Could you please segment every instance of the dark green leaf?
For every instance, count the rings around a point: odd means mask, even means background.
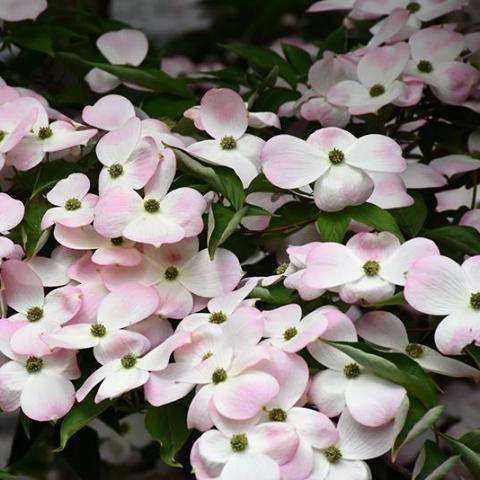
[[[412,206],[398,209],[390,210],[393,216],[402,230],[410,237],[415,237],[419,232],[423,226],[427,217],[427,206],[423,197],[419,192],[409,192],[412,197],[414,198],[415,202]]]
[[[151,118],[162,118],[166,117],[176,119],[182,117],[184,111],[193,106],[197,103],[195,99],[191,99],[181,98],[177,96],[165,95],[157,95],[154,97],[149,99],[143,104],[142,108]]]
[[[236,212],[218,203],[212,205],[212,213],[214,227],[209,237],[208,244],[208,249],[211,260],[213,259],[217,248],[228,239],[236,229],[248,208],[246,206]]]
[[[257,287],[251,292],[250,297],[259,299],[263,302],[274,305],[284,305],[299,301],[298,296],[294,290],[288,289],[283,286],[281,282],[268,288],[262,287]]]
[[[320,212],[317,218],[316,225],[317,230],[324,241],[341,243],[347,231],[351,218],[347,210],[336,212]]]
[[[45,242],[49,235],[49,230],[42,231],[41,226],[41,221],[45,213],[51,206],[46,200],[40,197],[36,197],[32,201],[28,202],[26,206],[24,218],[20,226],[24,243],[24,249],[27,256],[28,257],[35,255]]]
[[[342,26],[332,32],[325,40],[321,42],[317,56],[317,58],[322,58],[324,51],[331,51],[337,53],[342,53],[345,51],[346,43],[346,29]]]
[[[394,218],[390,213],[375,205],[367,203],[358,206],[350,207],[347,209],[352,219],[372,227],[379,232],[383,231],[387,231],[398,237],[400,241],[404,242],[404,238]]]
[[[447,473],[451,470],[461,456],[455,456],[448,458],[445,452],[438,447],[433,441],[427,440],[425,443],[423,448],[415,463],[414,472],[411,480],[440,480],[444,478]]]
[[[99,403],[94,403],[94,395],[90,395],[82,402],[74,406],[70,412],[66,416],[62,422],[60,430],[60,446],[55,450],[58,452],[63,450],[67,444],[68,440],[77,432],[88,424],[92,420],[98,416],[110,406],[112,402],[109,399]]]
[[[391,306],[404,305],[405,301],[403,291],[402,291],[387,299],[372,304],[368,304],[369,307],[380,307]]]
[[[480,429],[476,429],[463,435],[460,439],[460,442],[467,446],[468,447],[472,450],[478,453],[480,453]]]
[[[287,44],[282,44],[282,49],[286,57],[289,62],[295,69],[299,74],[303,75],[307,74],[312,64],[312,61],[309,53],[302,49],[293,45]]]
[[[453,450],[461,456],[462,461],[472,474],[473,474],[474,478],[480,478],[480,454],[473,450],[463,443],[453,438],[446,435],[442,435],[446,442],[450,445]]]
[[[291,65],[279,55],[273,51],[257,45],[251,45],[244,44],[240,45],[220,45],[223,47],[246,59],[251,66],[265,76],[276,66],[278,67],[280,76],[286,80],[290,85],[295,86],[297,82],[297,74]]]
[[[424,236],[429,238],[436,242],[440,247],[444,247],[452,250],[455,252],[460,252],[469,255],[475,255],[480,254],[480,233],[475,228],[467,226],[446,226],[425,231]]]
[[[0,480],[16,480],[17,477],[9,473],[6,470],[0,469]]]
[[[52,33],[47,27],[28,23],[30,24],[23,24],[11,25],[10,29],[11,31],[11,36],[6,39],[11,42],[23,48],[32,50],[52,55],[54,54],[52,47]]]
[[[187,411],[186,407],[179,402],[159,407],[148,407],[145,419],[145,425],[148,432],[152,438],[159,442],[160,446],[160,457],[170,466],[178,467],[182,466],[177,462],[175,456],[184,445],[188,439],[190,432],[187,427],[186,420]]]
[[[477,346],[473,344],[471,345],[470,345],[465,348],[466,352],[470,355],[477,365],[479,368],[480,366],[480,347]]]

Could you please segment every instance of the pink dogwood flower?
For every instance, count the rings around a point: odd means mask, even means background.
[[[358,80],[344,80],[331,87],[327,94],[327,100],[332,104],[347,108],[352,115],[357,115],[376,112],[383,106],[393,102],[403,94],[406,87],[398,78],[404,70],[410,57],[410,50],[407,44],[401,43],[394,46],[379,47],[368,50],[358,64],[357,70]]]
[[[401,149],[396,142],[385,136],[373,134],[364,136],[358,139],[348,132],[334,127],[329,127],[315,131],[306,141],[287,135],[276,136],[268,141],[262,151],[262,169],[269,181],[278,187],[291,189],[303,187],[315,181],[313,196],[316,204],[321,210],[332,211],[341,210],[347,206],[360,204],[366,201],[373,191],[374,183],[368,172],[400,173],[406,169],[406,163],[401,154]]]
[[[407,189],[414,189],[435,188],[444,186],[448,183],[443,175],[432,167],[434,166],[421,163],[416,160],[407,159],[407,169],[400,175]]]
[[[371,343],[395,351],[407,354],[423,367],[425,370],[444,375],[454,377],[469,377],[477,381],[480,380],[480,371],[457,360],[442,356],[435,350],[425,345],[409,342],[407,331],[402,321],[392,313],[384,311],[376,311],[367,313],[357,320],[355,325],[359,336]]]
[[[14,353],[29,355],[45,355],[50,353],[50,349],[42,339],[44,333],[54,330],[71,319],[79,310],[82,302],[80,292],[77,288],[69,286],[53,290],[45,296],[42,282],[27,263],[12,258],[2,265],[2,278],[4,285],[5,302],[18,313],[10,317],[5,321],[17,323],[23,327],[14,332],[11,339],[11,346]]]
[[[88,105],[84,107],[82,114],[82,118],[84,122],[97,128],[108,131],[115,130],[121,127],[130,119],[135,116],[135,109],[132,103],[125,97],[118,95],[111,94],[101,98],[93,105]]]
[[[341,298],[348,303],[354,303],[360,301],[372,303],[387,299],[392,296],[395,290],[395,285],[404,286],[407,279],[406,275],[414,261],[427,256],[440,254],[433,241],[421,237],[412,239],[401,245],[397,237],[388,232],[376,233],[361,233],[355,234],[345,245],[328,242],[314,246],[307,258],[307,268],[302,277],[302,281],[312,288],[319,288],[338,289]]]
[[[441,101],[451,104],[458,104],[464,102],[469,96],[473,87],[477,82],[480,76],[477,70],[468,64],[456,60],[465,47],[464,36],[458,33],[438,26],[433,26],[422,30],[412,35],[409,40],[412,59],[406,67],[406,73],[421,80],[430,86],[433,92]]]
[[[330,417],[335,417],[347,409],[355,420],[363,425],[370,427],[377,427],[387,424],[392,421],[399,410],[406,395],[405,389],[401,386],[380,377],[359,365],[350,357],[323,340],[356,342],[357,338],[355,327],[350,319],[344,314],[337,310],[330,307],[326,314],[328,319],[328,328],[318,341],[309,345],[308,349],[314,358],[328,368],[314,375],[308,396],[320,411]]]
[[[133,281],[150,286],[154,284],[160,296],[160,302],[158,312],[170,318],[180,319],[191,313],[194,306],[194,296],[211,298],[233,290],[240,280],[242,273],[238,258],[231,252],[221,248],[217,249],[215,256],[212,260],[206,249],[199,251],[199,243],[197,237],[192,237],[173,244],[165,244],[158,248],[145,245],[141,263],[136,267],[131,268],[113,267],[105,268],[104,273],[105,284],[110,288],[114,289],[126,282]]]
[[[295,454],[298,447],[298,437],[292,427],[288,424],[273,422],[268,422],[241,430],[233,429],[211,430],[206,432],[197,440],[192,449],[191,460],[197,479],[202,480],[216,479],[223,480],[230,480],[244,478],[256,478],[264,480],[278,480],[284,478],[281,474],[281,466],[289,462]]]
[[[95,403],[99,403],[103,400],[109,398],[115,398],[126,392],[144,385],[149,381],[150,372],[159,372],[166,369],[172,352],[176,349],[190,341],[190,335],[185,332],[178,332],[170,337],[161,344],[149,352],[150,345],[147,339],[141,335],[130,336],[121,342],[116,342],[115,354],[116,358],[104,364],[87,378],[76,394],[77,401],[81,402],[95,386],[100,385],[95,397]]]
[[[1,345],[0,350],[9,360],[0,367],[0,407],[7,412],[11,412],[20,408],[27,417],[37,421],[44,421],[57,420],[69,412],[75,402],[75,390],[71,380],[80,378],[80,372],[77,365],[75,352],[71,352],[64,350],[58,350],[49,355],[29,356],[16,354],[9,347],[9,338],[20,325],[13,323],[0,326]]]
[[[461,266],[451,259],[443,256],[429,256],[416,261],[412,266],[408,275],[404,293],[408,303],[418,311],[429,314],[445,316],[438,326],[435,332],[435,342],[440,352],[447,355],[456,355],[461,353],[464,347],[472,343],[480,345],[480,325],[478,321],[480,305],[480,285],[479,268],[480,256],[473,256],[466,260]]]
[[[175,243],[185,238],[196,236],[202,231],[203,227],[202,215],[206,208],[206,203],[202,195],[192,188],[184,187],[168,192],[170,186],[174,178],[176,167],[175,158],[164,156],[150,182],[146,185],[144,198],[134,190],[120,186],[114,186],[108,189],[96,205],[94,225],[95,231],[108,238],[124,237],[131,240],[158,246],[163,243]]]
[[[290,304],[271,310],[262,312],[265,322],[265,330],[264,335],[273,346],[289,353],[293,353],[302,349],[315,340],[325,332],[328,323],[326,318],[320,309],[314,311],[302,319],[302,311],[300,306],[296,304]]]
[[[369,427],[356,422],[348,410],[344,410],[339,419],[337,426],[339,437],[338,441],[326,448],[316,451],[314,471],[306,480],[369,480],[373,477],[369,467],[365,461],[383,455],[392,447],[395,436],[395,425],[394,421],[378,427]]]
[[[152,287],[146,287],[133,283],[127,283],[106,296],[99,305],[96,323],[79,323],[64,326],[45,335],[44,340],[51,348],[78,349],[93,348],[93,353],[98,362],[104,364],[116,358],[117,345],[128,341],[129,337],[141,335],[135,332],[124,330],[124,328],[135,324],[145,319],[154,313],[158,307],[159,298],[156,290]]]
[[[47,201],[56,206],[46,211],[42,219],[41,228],[45,229],[50,227],[54,224],[59,224],[68,227],[80,227],[92,223],[94,216],[94,208],[98,200],[97,195],[88,193],[90,188],[90,181],[86,175],[79,173],[72,173],[67,178],[59,181],[52,190],[47,193]]]
[[[260,153],[265,142],[261,138],[246,133],[248,126],[248,111],[240,95],[230,89],[223,88],[210,90],[201,98],[200,113],[200,118],[203,128],[214,140],[206,140],[195,143],[188,147],[189,152],[200,157],[213,164],[226,166],[232,168],[239,177],[246,188],[259,173],[260,161]]]
[[[10,22],[14,22],[26,20],[35,20],[47,7],[47,0],[0,0],[0,19]]]
[[[142,31],[131,29],[122,29],[117,31],[108,32],[102,35],[98,38],[96,43],[97,47],[105,58],[113,65],[139,66],[146,57],[148,49],[148,41],[145,35]],[[114,89],[122,83],[120,79],[114,75],[102,70],[98,68],[94,68],[86,75],[85,80],[93,91],[97,93],[104,93]],[[127,82],[126,85],[131,86]]]

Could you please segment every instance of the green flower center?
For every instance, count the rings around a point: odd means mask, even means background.
[[[423,354],[424,350],[423,346],[415,343],[411,343],[406,346],[405,351],[410,357],[415,358],[420,358]]]
[[[134,354],[130,353],[125,355],[121,358],[121,364],[126,370],[135,366],[137,362],[137,358]]]
[[[46,127],[42,127],[39,129],[38,136],[41,140],[46,139],[52,136],[53,134],[53,133],[52,129],[48,126]]]
[[[379,84],[375,84],[377,85],[374,85],[370,88],[369,93],[371,97],[377,97],[385,93],[385,89],[383,85]]]
[[[344,153],[340,150],[336,148],[334,148],[329,152],[328,156],[329,160],[333,165],[337,165],[343,162],[345,158],[345,157]]]
[[[113,246],[118,246],[122,245],[124,240],[123,237],[114,237],[116,238],[112,238],[110,241]]]
[[[346,378],[351,379],[358,377],[361,373],[359,365],[356,363],[351,363],[353,364],[349,364],[344,367],[344,374]]]
[[[231,136],[226,136],[221,139],[220,144],[220,145],[223,150],[231,150],[236,148],[237,144],[235,138]]]
[[[245,451],[248,446],[248,439],[246,435],[247,434],[236,434],[231,437],[231,439],[230,444],[233,451],[236,452],[240,452]]]
[[[470,299],[470,303],[471,307],[475,310],[479,310],[480,308],[480,292],[476,292],[478,293],[472,293]]]
[[[327,460],[331,463],[336,463],[342,458],[342,454],[338,448],[334,446],[331,446],[323,450],[323,453]]]
[[[64,206],[67,211],[73,211],[77,210],[81,208],[82,204],[80,200],[76,198],[72,198],[66,201]]]
[[[289,265],[289,264],[285,262],[278,266],[275,272],[278,275],[283,275],[286,271]]]
[[[209,322],[212,323],[216,324],[220,324],[224,323],[227,319],[227,315],[223,312],[222,311],[218,311],[211,314],[209,318]]]
[[[32,322],[36,322],[40,320],[43,316],[44,313],[42,308],[34,306],[34,307],[29,308],[26,315],[28,321]]]
[[[285,330],[283,336],[285,341],[288,341],[293,338],[298,334],[298,330],[294,327],[290,327]]]
[[[421,8],[421,6],[419,3],[415,2],[410,2],[406,7],[406,8],[410,13],[414,13],[418,12]]]
[[[117,163],[114,163],[116,164],[112,164],[108,169],[108,172],[111,177],[113,178],[117,178],[123,174],[124,170],[122,165]]]
[[[285,422],[287,418],[287,413],[283,410],[279,408],[275,408],[271,410],[270,409],[268,417],[270,421],[275,422]]]
[[[214,354],[210,351],[202,355],[202,361],[204,361],[212,357],[213,355]]]
[[[28,373],[36,373],[40,371],[42,369],[43,365],[43,359],[35,356],[31,356],[27,359],[25,367]]]
[[[160,205],[158,201],[154,199],[149,199],[144,202],[144,209],[149,213],[153,213],[151,214],[158,212]]]
[[[364,274],[370,277],[377,275],[379,271],[380,267],[379,263],[378,262],[373,260],[368,260],[363,266]]]
[[[164,276],[166,280],[171,281],[175,280],[178,277],[179,273],[178,269],[174,266],[169,266],[165,271]]]
[[[227,372],[222,368],[215,370],[212,375],[212,381],[215,385],[216,384],[226,381],[227,377]]]
[[[106,334],[106,327],[102,324],[92,324],[90,330],[91,335],[95,337],[104,337]]]
[[[420,72],[425,73],[430,73],[433,71],[433,67],[432,63],[427,60],[422,60],[417,64],[417,68]]]

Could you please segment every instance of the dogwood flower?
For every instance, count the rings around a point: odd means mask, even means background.
[[[447,355],[456,355],[461,353],[464,347],[472,343],[480,345],[480,326],[478,322],[480,303],[478,291],[480,290],[480,284],[478,275],[480,256],[473,256],[468,259],[460,266],[450,258],[442,256],[429,256],[418,260],[413,264],[407,277],[404,293],[409,304],[420,312],[436,315],[446,316],[437,327],[435,333],[435,342],[440,352]]]
[[[390,349],[390,350],[405,353],[412,358],[426,370],[443,375],[455,377],[469,377],[478,381],[480,378],[480,371],[457,360],[442,356],[435,350],[425,345],[409,342],[407,331],[402,321],[392,313],[384,311],[377,311],[373,312],[368,312],[355,322],[355,326],[359,336],[371,343]]]
[[[370,427],[376,427],[387,424],[392,421],[399,410],[406,395],[405,389],[401,386],[377,376],[373,373],[357,364],[353,359],[326,342],[326,340],[356,342],[357,338],[355,327],[350,319],[344,314],[331,307],[325,312],[328,322],[328,328],[318,341],[308,345],[308,350],[314,358],[327,368],[314,376],[310,387],[309,396],[312,401],[321,412],[330,417],[337,416],[347,408],[354,419],[363,425]]]
[[[407,44],[400,43],[394,46],[380,47],[369,50],[361,59],[357,67],[357,73],[359,81],[351,80],[344,80],[331,87],[328,91],[327,96],[328,101],[335,105],[346,107],[352,115],[356,115],[375,112],[383,106],[393,102],[403,94],[406,87],[398,78],[404,70],[410,57],[410,50]]]
[[[226,166],[232,168],[239,177],[246,188],[259,173],[260,161],[260,153],[265,142],[261,138],[245,133],[248,126],[248,111],[241,97],[233,90],[223,88],[209,90],[202,98],[200,108],[200,118],[203,128],[214,139],[201,141],[190,145],[187,150],[191,153],[200,157],[213,164]]]
[[[125,97],[118,95],[111,94],[101,98],[93,105],[88,105],[84,107],[82,114],[83,121],[88,124],[100,129],[109,131],[117,129],[124,125],[130,119],[135,116],[135,109],[132,103]]]
[[[131,29],[122,29],[117,31],[108,32],[102,35],[98,38],[96,43],[97,47],[108,62],[114,65],[118,65],[139,66],[146,57],[148,49],[148,39],[142,31]],[[114,89],[122,83],[120,79],[114,75],[98,68],[94,68],[85,76],[85,80],[93,91],[97,93],[104,93]],[[128,86],[132,85],[124,83]]]
[[[348,132],[334,127],[329,127],[315,131],[306,141],[287,135],[280,135],[268,140],[262,152],[262,170],[271,183],[282,188],[299,188],[315,181],[313,196],[316,204],[320,209],[328,211],[338,211],[349,205],[356,205],[365,202],[372,193],[374,184],[367,171],[400,173],[406,169],[406,161],[402,158],[400,147],[390,138],[379,135],[367,135],[358,139]]]
[[[376,233],[370,233],[363,232],[355,235],[344,245],[329,242],[318,244],[312,249],[307,257],[307,267],[302,277],[302,281],[307,285],[313,288],[337,288],[341,298],[348,303],[354,303],[358,301],[373,303],[386,299],[392,296],[395,290],[395,285],[405,286],[406,274],[414,261],[427,256],[438,255],[439,251],[433,241],[419,237],[410,240],[401,245],[397,237],[388,232]]]
[[[21,327],[12,334],[11,341],[12,350],[18,354],[43,356],[50,353],[50,349],[41,338],[42,334],[54,330],[71,319],[79,311],[82,301],[79,289],[69,286],[53,290],[45,296],[41,280],[34,272],[28,264],[16,259],[10,259],[2,265],[2,278],[4,286],[5,302],[18,313],[3,321],[18,323]]]
[[[100,198],[95,209],[94,227],[97,232],[109,238],[124,237],[130,240],[158,246],[163,243],[174,243],[186,238],[198,235],[203,228],[202,215],[206,208],[206,202],[200,193],[192,188],[182,187],[167,193],[175,174],[175,163],[174,158],[164,156],[154,176],[145,187],[145,194],[144,198],[134,190],[119,186],[114,186],[108,189]]]
[[[71,380],[79,378],[80,372],[77,365],[75,352],[71,352],[64,350],[58,350],[49,355],[18,355],[9,348],[9,338],[20,326],[15,323],[0,326],[1,346],[1,351],[9,360],[0,367],[0,407],[7,412],[11,412],[20,408],[27,417],[37,421],[44,421],[57,420],[69,412],[75,402],[75,391]]]
[[[152,287],[146,287],[133,283],[126,283],[121,287],[107,295],[99,305],[96,323],[79,323],[64,326],[43,336],[45,342],[52,348],[78,349],[93,348],[93,353],[98,362],[104,364],[117,358],[116,353],[118,346],[127,341],[129,337],[134,337],[141,334],[123,329],[125,327],[133,325],[145,319],[154,313],[158,307],[159,298],[156,290]]]
[[[407,169],[400,175],[407,189],[414,189],[435,188],[444,186],[448,183],[444,176],[435,169],[432,164],[424,164],[412,159],[407,159]]]
[[[316,451],[314,472],[306,480],[370,480],[372,476],[369,466],[364,460],[375,458],[384,454],[392,447],[395,434],[395,421],[391,422],[381,426],[373,428],[357,423],[348,410],[344,410],[339,419],[337,426],[339,441],[326,448]]]
[[[94,216],[94,208],[98,200],[97,195],[88,193],[90,188],[90,181],[86,175],[79,173],[72,173],[67,178],[59,181],[52,190],[47,193],[47,201],[56,206],[46,211],[42,219],[41,228],[45,229],[50,227],[55,223],[69,227],[79,227],[90,224],[93,220]]]
[[[167,317],[180,319],[191,313],[194,306],[194,295],[211,298],[231,290],[239,283],[242,274],[240,265],[236,256],[229,251],[221,248],[217,249],[215,256],[212,260],[206,249],[199,251],[199,243],[197,237],[192,237],[173,244],[165,244],[158,248],[145,245],[141,263],[136,267],[131,268],[115,267],[107,267],[104,271],[105,284],[113,290],[127,281],[134,281],[148,286],[155,285],[160,297],[159,312]]]
[[[280,467],[292,459],[298,447],[298,438],[293,428],[287,424],[270,422],[262,424],[239,431],[235,430],[211,430],[202,434],[193,446],[191,454],[191,462],[198,479],[214,479],[228,480],[236,478],[259,478],[266,480],[278,480],[282,479]]]
[[[479,73],[475,68],[468,64],[457,61],[457,58],[466,45],[462,34],[438,26],[433,26],[422,30],[412,35],[409,40],[412,59],[406,67],[406,73],[421,80],[430,85],[433,93],[442,101],[449,104],[458,104],[464,102],[468,97],[473,87],[479,79]]]
[[[109,132],[98,141],[96,148],[97,157],[104,166],[99,176],[99,191],[101,196],[111,186],[122,186],[137,190],[144,187],[154,174],[161,156],[153,141],[141,137],[142,129],[141,122],[137,117],[133,117],[117,129]],[[174,155],[170,150],[165,150],[165,154]]]

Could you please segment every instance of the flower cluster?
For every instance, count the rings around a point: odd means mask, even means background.
[[[45,98],[30,90],[5,84],[0,87],[0,183],[5,193],[0,193],[1,307],[0,350],[5,358],[0,370],[0,408],[8,413],[19,409],[30,419],[41,422],[56,421],[88,402],[121,401],[133,391],[139,400],[132,414],[182,401],[187,407],[186,426],[197,433],[189,457],[198,480],[254,478],[261,480],[368,480],[372,475],[367,461],[397,449],[412,427],[413,408],[435,408],[436,388],[431,375],[480,380],[480,372],[465,354],[480,345],[480,249],[471,240],[457,239],[470,249],[451,255],[438,235],[408,228],[402,233],[395,220],[403,214],[415,225],[421,188],[437,203],[433,224],[449,212],[447,229],[462,224],[470,236],[480,229],[480,209],[476,209],[480,132],[467,127],[468,150],[439,156],[428,163],[415,132],[429,122],[430,114],[419,107],[427,100],[479,112],[480,73],[471,60],[480,43],[478,35],[458,33],[453,25],[431,21],[464,6],[464,0],[423,1],[323,0],[312,5],[310,12],[347,9],[346,26],[353,29],[358,21],[373,20],[369,43],[346,53],[324,52],[308,69],[306,84],[296,84],[297,100],[282,104],[277,112],[254,111],[251,99],[224,85],[209,88],[182,114],[192,125],[191,135],[182,135],[169,123],[150,117],[123,95],[109,94],[88,105],[75,120],[52,108]],[[137,67],[145,60],[149,45],[143,32],[124,29],[102,34],[95,45],[112,66]],[[92,91],[102,94],[121,86],[144,92],[143,87],[95,67],[84,78]],[[42,172],[63,158],[69,172],[37,186]],[[29,231],[36,202],[46,206],[37,217],[38,234],[32,249]],[[308,133],[281,126],[286,115],[309,123]],[[37,178],[28,198],[19,194],[21,182],[33,171]],[[255,250],[245,255],[233,238],[256,239]],[[7,3],[1,2],[0,17],[8,21],[18,20]],[[379,119],[385,108],[397,109],[398,115],[384,126]],[[25,18],[35,18],[46,5],[32,1]],[[427,336],[416,335],[412,317],[423,319]],[[99,419],[91,423],[100,436],[111,437]],[[454,182],[473,171],[475,176],[469,187]],[[417,436],[433,425],[434,420],[417,428]]]

